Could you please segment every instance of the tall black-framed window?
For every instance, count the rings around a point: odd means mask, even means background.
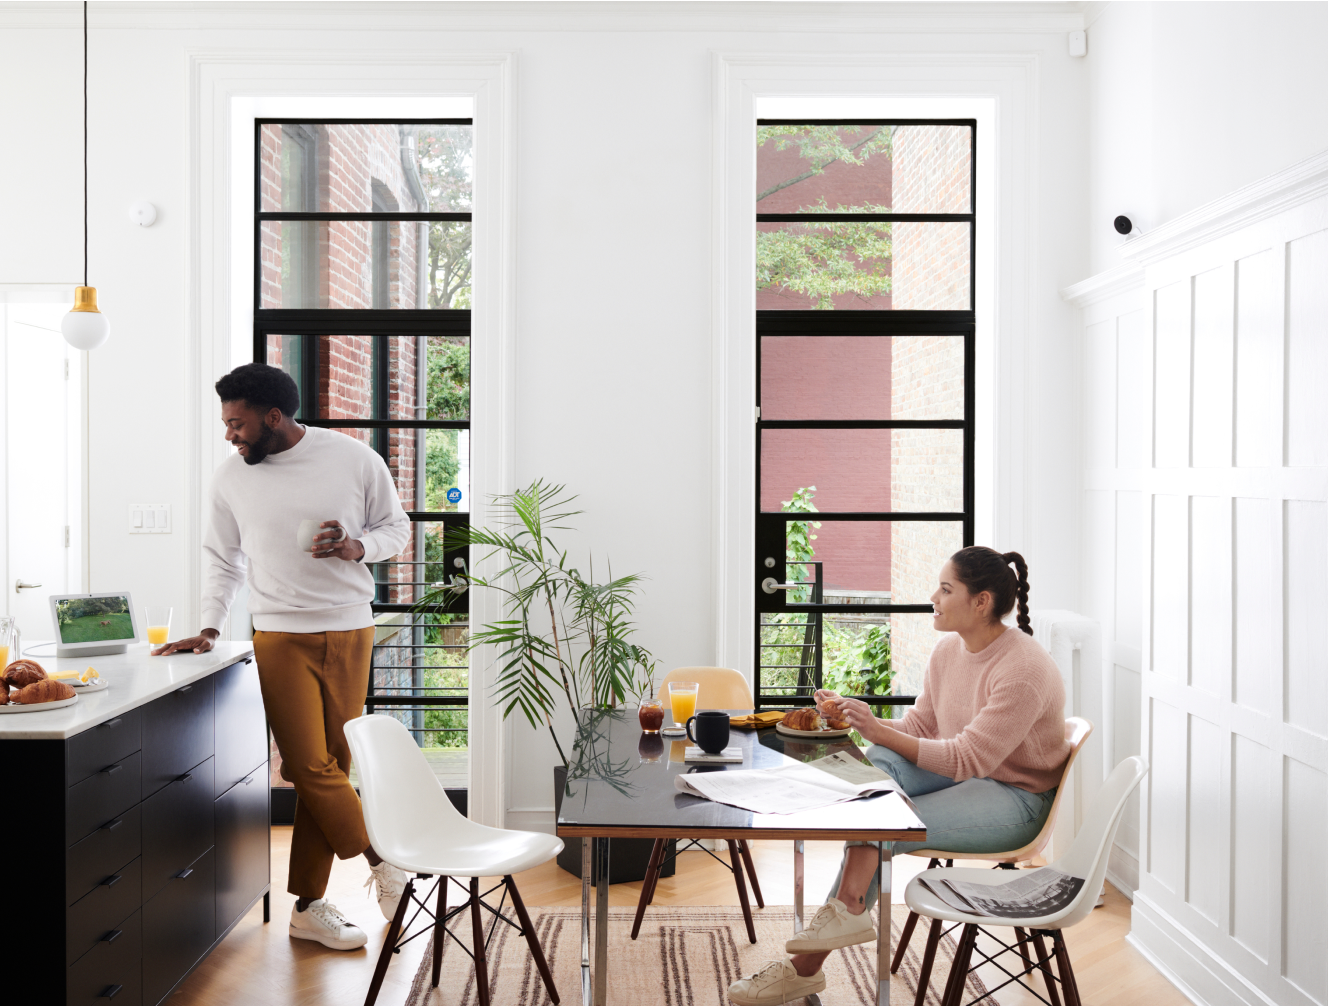
[[[376,635],[366,712],[392,715],[407,725],[447,788],[465,788],[468,772],[468,597],[455,594],[445,612],[421,615],[411,611],[416,600],[434,584],[449,582],[464,569],[468,555],[443,549],[444,527],[468,522],[470,493],[470,284],[472,151],[470,119],[300,121],[260,119],[255,124],[254,359],[280,366],[294,377],[302,395],[297,421],[353,437],[371,446],[386,463],[412,523],[412,539],[399,555],[372,565]],[[282,787],[274,753],[274,787]]]
[[[972,120],[762,120],[758,122],[756,373],[755,681],[757,706],[810,705],[815,688],[830,687],[888,706],[912,701],[935,638],[929,619],[937,571],[951,553],[974,542],[976,122]]]

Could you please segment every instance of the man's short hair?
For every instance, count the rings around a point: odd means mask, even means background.
[[[257,362],[240,365],[215,383],[215,389],[223,402],[242,401],[261,413],[266,413],[272,408],[277,408],[287,417],[293,417],[299,409],[300,399],[298,387],[290,375],[280,368]]]

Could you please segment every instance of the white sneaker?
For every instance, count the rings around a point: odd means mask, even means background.
[[[406,873],[384,861],[376,866],[371,866],[371,874],[363,886],[367,887],[376,886],[378,904],[385,919],[390,921],[394,918],[407,881]]]
[[[332,949],[351,950],[364,946],[367,941],[367,934],[344,918],[336,907],[323,897],[310,902],[305,911],[301,912],[293,905],[289,930],[289,936],[319,942]]]
[[[785,949],[790,954],[825,952],[871,941],[876,938],[876,930],[868,910],[856,915],[849,913],[845,905],[837,899],[831,898],[819,909],[806,928],[786,942]]]
[[[822,991],[826,988],[826,981],[823,971],[819,970],[809,978],[798,975],[791,962],[786,959],[767,962],[761,969],[752,975],[730,984],[728,991],[730,1000],[737,1006],[772,1006],[797,1000]]]

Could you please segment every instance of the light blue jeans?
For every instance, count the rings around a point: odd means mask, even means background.
[[[1035,794],[992,779],[971,778],[960,782],[925,770],[888,748],[874,745],[865,752],[868,759],[889,775],[912,800],[928,832],[926,842],[892,842],[893,853],[899,854],[919,849],[972,853],[996,853],[1018,849],[1032,841],[1040,831],[1050,811],[1057,789]],[[869,910],[878,898],[877,880],[874,874],[865,900]],[[843,875],[843,862],[828,895],[836,898]],[[849,842],[845,846],[864,845],[878,847],[879,843]]]

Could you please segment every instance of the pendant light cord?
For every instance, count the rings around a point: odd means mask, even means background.
[[[84,78],[83,83],[83,131],[84,149],[83,154],[84,186],[84,286],[88,286],[88,0],[84,0],[83,61]]]

